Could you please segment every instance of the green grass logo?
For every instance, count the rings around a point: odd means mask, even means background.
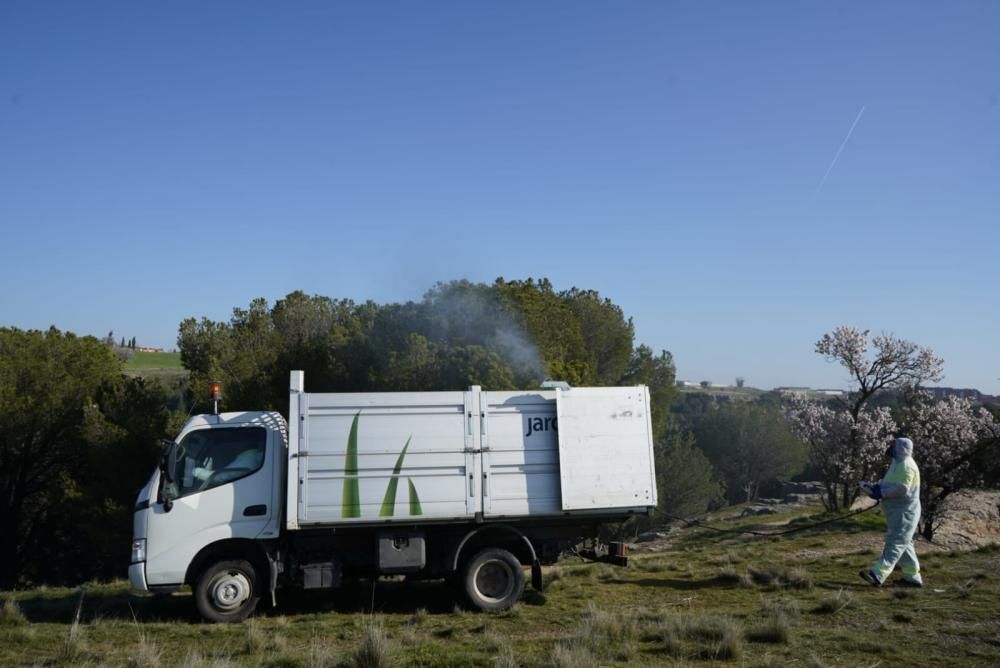
[[[344,470],[344,482],[342,500],[342,518],[353,518],[361,516],[360,494],[358,474],[358,430],[360,412],[354,416],[348,438]],[[407,440],[395,463],[379,512],[379,517],[393,517],[399,480],[405,456],[412,439],[412,434]],[[422,515],[422,508],[417,491],[411,479],[407,477],[409,508],[409,515]]]
[[[349,434],[344,469],[344,479],[342,501],[342,517],[346,518],[361,517],[361,512],[358,474],[357,451],[358,423],[360,412],[354,416]]]

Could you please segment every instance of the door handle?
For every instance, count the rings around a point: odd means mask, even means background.
[[[246,507],[243,512],[243,516],[248,517],[262,516],[266,515],[267,511],[267,506],[264,504],[258,504]]]

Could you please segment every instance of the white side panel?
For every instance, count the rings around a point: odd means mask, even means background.
[[[532,392],[482,392],[486,416],[482,423],[484,482],[484,514],[490,517],[558,513],[561,509],[555,392],[550,391]]]
[[[470,490],[469,461],[467,444],[478,441],[475,429],[470,428],[470,402],[466,392],[424,392],[420,393],[304,394],[303,434],[298,451],[299,484],[299,526],[321,523],[350,523],[410,519],[468,518],[472,513],[468,495],[476,496],[476,484]]]
[[[575,388],[565,391],[556,389],[557,401],[561,493],[563,510],[574,510],[655,506],[656,498],[652,435],[648,391],[644,385],[624,388]]]

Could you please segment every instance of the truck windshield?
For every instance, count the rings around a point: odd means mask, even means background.
[[[267,431],[261,427],[237,427],[233,428],[211,428],[190,432],[175,446],[177,450],[171,482],[164,482],[163,494],[165,498],[175,499],[219,486],[247,476],[259,470],[263,464]]]

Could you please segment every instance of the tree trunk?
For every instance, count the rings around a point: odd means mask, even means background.
[[[922,515],[921,519],[922,527],[920,533],[928,542],[932,542],[937,528],[936,524],[939,521],[941,506],[945,498],[950,495],[953,490],[943,490],[939,494],[932,496],[929,492],[927,501],[922,508]]]

